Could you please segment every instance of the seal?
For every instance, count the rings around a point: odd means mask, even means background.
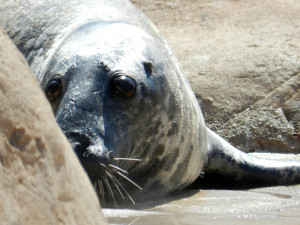
[[[102,202],[112,201],[117,207],[118,202],[129,201],[134,202],[164,195],[183,189],[192,183],[202,174],[218,174],[237,181],[244,180],[250,183],[256,182],[260,184],[291,184],[300,182],[300,162],[278,161],[262,159],[251,156],[236,149],[206,127],[199,105],[190,86],[182,73],[172,52],[151,21],[128,1],[110,0],[61,1],[57,0],[46,2],[31,0],[18,0],[0,7],[0,18],[1,24],[24,55],[36,76],[53,108],[57,122],[66,136],[90,178]]]

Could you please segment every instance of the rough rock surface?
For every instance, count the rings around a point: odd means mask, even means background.
[[[0,30],[0,224],[10,225],[17,224],[31,225],[50,224],[105,224],[98,200],[86,175],[67,141],[56,124],[52,111],[37,83],[28,68],[26,62],[6,35]]]
[[[191,1],[179,0],[174,1],[158,0],[133,0],[133,2],[147,14],[158,27],[169,43],[178,59],[183,71],[188,78],[201,106],[208,126],[236,146],[245,151],[300,152],[300,41],[300,1],[295,0],[253,1],[227,0],[195,0]]]

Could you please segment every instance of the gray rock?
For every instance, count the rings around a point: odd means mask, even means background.
[[[300,2],[296,0],[286,1],[281,0],[267,1],[235,1],[225,0],[187,1],[181,0],[173,1],[151,0],[134,0],[133,2],[143,9],[148,16],[154,21],[168,41],[178,58],[184,72],[189,80],[201,106],[208,126],[223,137],[227,137],[232,144],[246,151],[300,152],[300,113],[300,41],[300,21],[299,16]],[[270,117],[268,123],[257,126],[253,123],[256,119],[263,121],[268,113]],[[248,132],[246,128],[254,127],[258,132]],[[242,127],[235,134],[234,127]],[[284,112],[278,120],[278,111]],[[260,133],[264,133],[263,141]],[[246,119],[241,118],[247,113]],[[260,115],[263,110],[267,111]]]
[[[247,152],[251,152],[257,150],[261,152],[271,152],[293,153],[297,151],[299,147],[299,142],[296,135],[294,136],[290,134],[295,133],[295,129],[287,119],[282,109],[283,108],[274,108],[260,107],[258,108],[249,108],[240,113],[235,115],[229,120],[219,126],[219,132],[224,133],[224,138],[235,144],[235,146]],[[273,146],[270,150],[269,146]]]

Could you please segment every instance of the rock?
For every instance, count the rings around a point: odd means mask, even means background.
[[[264,107],[262,106],[257,109],[251,108],[235,115],[229,120],[221,125],[218,131],[224,134],[223,138],[225,138],[235,145],[237,148],[242,149],[246,152],[251,152],[257,149],[261,152],[270,152],[269,146],[272,146],[272,151],[277,152],[294,153],[299,147],[299,143],[295,137],[290,135],[294,133],[294,127],[290,124],[281,108],[276,108],[278,109]]]
[[[179,60],[183,71],[187,76],[201,106],[208,126],[220,135],[229,139],[233,145],[237,145],[244,151],[300,152],[300,64],[300,21],[299,16],[300,2],[296,0],[286,1],[281,0],[267,1],[247,1],[217,0],[194,1],[132,0],[139,7],[153,20],[167,40]],[[254,143],[261,142],[261,136],[256,132],[250,133],[239,131],[235,134],[234,127],[251,127],[256,119],[262,121],[269,112],[277,118],[269,117],[270,123],[262,124],[254,128],[265,133],[262,145],[257,144],[241,143],[238,137],[245,136]],[[282,112],[280,121],[285,119],[285,123],[278,123],[278,111]],[[278,124],[279,126],[269,126],[269,124]],[[248,118],[241,119],[246,113]],[[265,114],[257,114],[266,110]],[[234,121],[235,117],[240,119]]]
[[[37,82],[31,73],[24,59],[6,35],[0,29],[0,219],[0,224],[74,224],[105,224],[97,197],[85,173],[63,134],[57,126],[52,111]]]

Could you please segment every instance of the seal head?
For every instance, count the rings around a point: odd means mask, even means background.
[[[195,180],[203,166],[207,149],[207,140],[203,118],[199,107],[189,86],[173,61],[166,46],[136,26],[121,22],[93,22],[80,27],[65,39],[55,53],[47,67],[47,71],[42,82],[45,92],[53,107],[59,125],[67,137],[91,179],[100,196],[109,193],[113,199],[128,197],[131,201],[135,198],[164,194],[184,187]],[[187,137],[185,132],[191,132],[191,136]],[[195,136],[193,130],[200,130]],[[189,92],[192,97],[184,95]]]

